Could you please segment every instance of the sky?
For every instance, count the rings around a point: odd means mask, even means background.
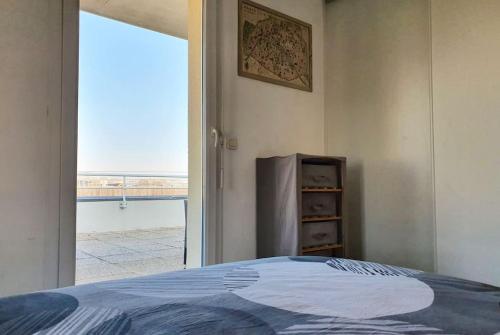
[[[78,159],[78,171],[187,173],[188,71],[188,45],[186,40],[144,29],[81,11],[80,21]]]

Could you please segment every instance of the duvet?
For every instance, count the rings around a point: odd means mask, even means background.
[[[500,334],[500,288],[479,283],[393,266],[335,258],[311,257],[279,257],[252,261],[231,263],[151,276],[97,283],[0,299],[0,334],[142,334],[295,334]]]

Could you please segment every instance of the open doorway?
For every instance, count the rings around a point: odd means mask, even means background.
[[[162,22],[150,19],[157,9],[154,5],[161,2],[82,1],[82,11],[80,15],[80,39],[77,200],[76,284],[144,275],[181,269],[185,267],[187,250],[186,239],[188,184],[188,50],[187,32],[180,29],[179,18],[187,17],[187,7],[169,7]],[[176,9],[179,15],[171,15]]]

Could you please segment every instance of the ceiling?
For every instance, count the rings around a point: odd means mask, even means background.
[[[188,14],[188,0],[85,0],[80,0],[80,8],[85,11],[109,18],[155,31],[182,38],[187,40],[187,30],[188,24],[187,20]]]

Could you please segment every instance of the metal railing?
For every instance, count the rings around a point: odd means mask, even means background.
[[[77,206],[86,206],[77,211],[77,222],[91,230],[97,228],[89,224],[97,221],[108,226],[112,231],[127,224],[129,228],[139,222],[141,227],[145,224],[157,227],[167,225],[167,218],[177,226],[181,223],[185,228],[187,224],[187,204],[188,176],[179,174],[121,173],[95,172],[78,172],[77,177],[77,202],[82,202]],[[101,209],[110,208],[111,204],[89,204],[89,202],[99,202],[101,201],[118,201],[121,210],[125,210],[128,206],[128,201],[137,201],[132,211],[132,204],[128,211],[121,212],[126,216],[116,216],[116,212]],[[172,213],[173,208],[162,205],[159,213],[158,205],[150,202],[144,204],[143,200],[179,200],[183,202],[180,216],[178,206]],[[138,216],[142,218],[142,212],[154,210],[156,218],[149,217],[149,221],[137,220]],[[95,213],[95,206],[101,207],[97,220],[89,213]],[[184,244],[184,264],[186,264],[187,248]],[[185,229],[185,240],[187,238]]]
[[[83,202],[94,201],[120,201],[120,208],[127,208],[127,201],[142,200],[178,200],[187,199],[188,183],[188,176],[183,174],[141,173],[89,172],[79,172],[77,179],[77,201]]]

